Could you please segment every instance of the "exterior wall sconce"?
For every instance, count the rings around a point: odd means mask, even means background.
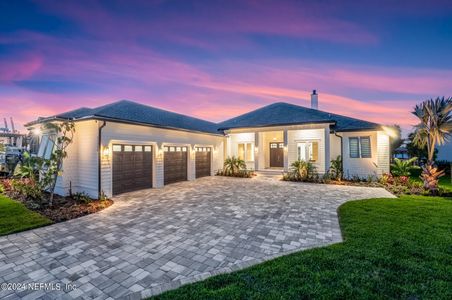
[[[106,147],[103,147],[102,154],[103,157],[107,159],[108,159],[109,155],[110,155],[110,151],[108,146],[104,146]]]
[[[41,129],[37,127],[35,128],[33,128],[32,133],[37,136],[40,136],[42,133]]]

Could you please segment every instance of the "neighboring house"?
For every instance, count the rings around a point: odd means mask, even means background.
[[[237,156],[245,160],[248,168],[258,170],[289,170],[290,164],[298,159],[309,160],[317,167],[317,171],[322,174],[328,171],[331,160],[342,154],[345,177],[379,176],[389,171],[389,137],[381,125],[317,110],[317,95],[314,90],[312,97],[312,109],[286,103],[275,103],[218,124],[128,101],[121,101],[96,108],[82,108],[47,118],[41,118],[26,125],[30,130],[45,122],[71,120],[75,122],[75,136],[63,165],[63,175],[58,179],[57,190],[58,194],[67,194],[70,187],[74,193],[83,191],[94,197],[103,192],[108,196],[135,190],[153,187],[161,187],[169,183],[213,175],[216,170],[221,169],[225,158],[229,156]],[[38,155],[49,157],[52,151],[53,133],[43,132]]]
[[[397,158],[402,160],[406,160],[411,158],[409,153],[408,150],[407,146],[410,142],[410,140],[408,139],[403,139],[402,143],[401,144],[398,148],[394,149],[393,154],[393,158]]]
[[[439,162],[440,160],[445,161],[452,162],[452,141],[450,141],[445,144],[437,147],[438,150],[437,159]]]

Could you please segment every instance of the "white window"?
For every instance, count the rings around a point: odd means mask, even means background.
[[[239,158],[246,161],[254,161],[254,144],[252,143],[239,143],[238,146],[238,158]]]
[[[366,136],[368,137],[360,137],[361,155],[362,158],[370,158],[372,157],[371,152],[371,144],[370,137]]]
[[[318,161],[319,153],[319,145],[318,141],[305,141],[307,142],[303,142],[297,143],[297,148],[298,160],[300,160],[314,162]]]
[[[349,140],[349,144],[350,158],[370,158],[372,157],[371,148],[371,141],[369,136],[365,136],[361,137],[350,137]]]
[[[38,157],[41,157],[45,159],[50,159],[50,157],[54,150],[55,144],[56,135],[43,135],[41,141],[38,153]]]

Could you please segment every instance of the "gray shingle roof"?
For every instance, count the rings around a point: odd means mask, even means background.
[[[320,123],[329,123],[336,132],[345,131],[374,130],[379,129],[381,125],[374,123],[322,111],[282,102],[275,103],[255,110],[231,119],[225,121],[218,124],[141,104],[126,100],[116,102],[95,108],[88,108],[84,107],[57,115],[49,118],[38,119],[38,122],[54,118],[59,118],[76,120],[86,118],[98,118],[110,119],[120,121],[145,124],[159,127],[180,129],[215,134],[222,134],[223,130],[238,128],[260,127]]]
[[[82,108],[57,115],[54,117],[68,119],[77,119],[90,117],[112,119],[120,121],[125,121],[153,125],[159,127],[172,128],[209,133],[220,134],[217,124],[203,120],[164,110],[126,100],[122,100],[110,104],[91,109],[89,108]]]
[[[225,121],[218,124],[219,129],[223,130],[235,128],[262,127],[269,126],[288,125],[317,123],[334,123],[333,129],[337,131],[372,130],[378,129],[381,125],[357,119],[330,113],[282,102],[278,102],[255,110]]]

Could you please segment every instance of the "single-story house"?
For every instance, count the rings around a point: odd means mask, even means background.
[[[102,192],[108,196],[145,188],[160,187],[175,182],[195,179],[202,176],[210,176],[223,167],[224,159],[230,156],[237,156],[245,160],[247,167],[258,171],[271,170],[288,171],[292,162],[299,159],[313,162],[320,174],[329,171],[331,160],[342,154],[345,177],[358,177],[379,176],[389,171],[389,136],[381,125],[366,121],[317,110],[318,94],[314,91],[311,97],[312,107],[308,108],[281,102],[272,104],[217,124],[199,119],[124,100],[96,108],[83,108],[40,119],[25,125],[31,130],[45,122],[72,120],[75,125],[75,135],[63,164],[63,173],[58,179],[56,191],[60,194],[68,194],[70,187],[73,192],[85,192],[95,198]],[[42,132],[38,156],[49,157],[52,150],[53,132]]]

